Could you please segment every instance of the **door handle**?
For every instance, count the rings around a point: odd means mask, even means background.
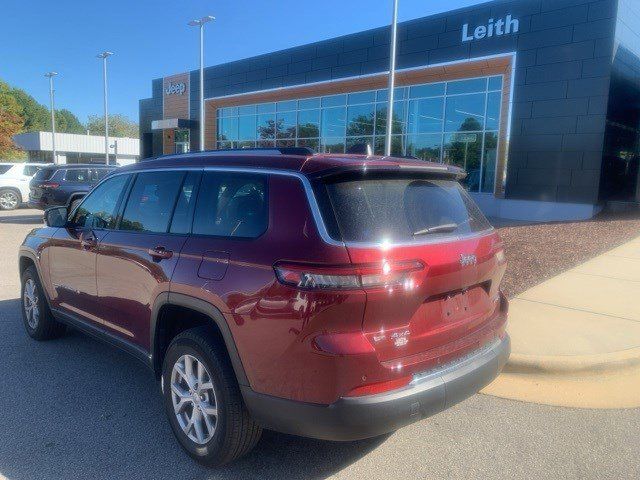
[[[165,259],[169,259],[173,256],[173,252],[171,250],[167,250],[165,247],[161,246],[157,246],[157,247],[148,250],[148,254],[152,257],[159,260]]]

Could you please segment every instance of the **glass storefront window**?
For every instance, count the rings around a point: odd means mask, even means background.
[[[480,131],[484,129],[485,104],[486,94],[470,94],[468,95],[447,96],[446,100],[445,121],[445,132],[466,131]]]
[[[298,137],[303,138],[312,138],[320,136],[320,112],[319,108],[314,110],[303,110],[298,113]]]
[[[392,153],[396,155],[410,155],[426,161],[450,163],[467,169],[468,176],[465,185],[470,191],[492,193],[494,188],[498,140],[501,118],[503,76],[491,76],[395,88]],[[387,108],[387,89],[380,89],[325,96],[222,108],[218,109],[217,148],[241,148],[298,146],[331,153],[342,153],[356,145],[370,144],[376,154],[384,154]]]
[[[475,79],[463,80],[448,82],[447,87],[447,95],[465,94],[468,93],[482,92],[486,91],[487,87],[487,78],[479,78]]]
[[[497,158],[498,136],[498,132],[485,132],[483,164],[481,186],[481,191],[487,193],[492,193],[494,190],[495,178],[495,174]]]
[[[374,131],[374,117],[375,115],[374,104],[365,104],[359,105],[349,106],[347,112],[347,119],[346,136],[360,136],[373,135]]]
[[[503,82],[502,76],[498,76],[494,77],[490,77],[488,81],[488,90],[491,91],[501,90],[502,88],[502,80]]]
[[[435,97],[409,101],[408,134],[433,133],[442,131],[443,123],[444,97]]]
[[[483,137],[482,133],[451,133],[445,135],[443,149],[443,163],[457,166],[466,170],[467,176],[463,182],[467,189],[471,191],[479,191],[480,175],[480,169],[482,153],[482,143]]]
[[[393,118],[393,125],[392,134],[401,134],[405,133],[405,101],[394,101]],[[376,114],[375,131],[376,135],[386,135],[387,111],[387,105],[379,103],[376,106]]]
[[[346,107],[335,107],[333,108],[327,108],[322,110],[322,122],[321,127],[322,137],[330,137],[343,136],[345,135],[346,117]]]
[[[442,145],[442,134],[438,133],[439,134],[432,134],[410,135],[407,138],[407,154],[414,156],[422,160],[434,162],[440,162]]]
[[[331,138],[323,138],[322,147],[323,152],[328,153],[345,153],[345,137],[333,137]]]
[[[271,114],[262,114],[257,116],[257,129],[258,139],[271,139],[275,138],[275,115]]]
[[[252,140],[256,139],[256,115],[250,115],[248,116],[244,116],[238,117],[239,132],[238,136],[238,140],[243,141]]]
[[[276,117],[276,134],[278,139],[296,139],[296,118],[297,116],[295,111],[289,111],[291,112],[278,113]]]
[[[445,93],[445,85],[444,81],[443,83],[438,83],[422,85],[411,86],[409,92],[409,98],[418,98],[439,96],[443,96]]]
[[[497,130],[499,126],[501,103],[501,92],[492,92],[487,95],[487,103],[486,120],[485,129],[490,130]]]

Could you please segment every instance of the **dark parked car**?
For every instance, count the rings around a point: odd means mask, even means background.
[[[24,324],[29,335],[39,341],[56,337],[70,325],[125,349],[150,367],[160,382],[166,412],[174,434],[187,452],[199,461],[214,466],[233,460],[253,448],[264,428],[327,440],[355,440],[387,433],[448,408],[480,390],[497,376],[509,356],[510,344],[506,333],[507,301],[499,288],[506,266],[502,241],[458,182],[464,173],[456,167],[395,158],[351,155],[291,155],[269,150],[176,155],[123,167],[99,184],[70,215],[64,206],[46,211],[46,226],[32,231],[22,244],[19,256]]]
[[[32,208],[45,209],[55,206],[69,206],[72,210],[86,194],[109,173],[114,170],[115,166],[88,164],[67,164],[65,165],[50,165],[39,170],[31,180],[29,184],[30,190],[28,203]]]

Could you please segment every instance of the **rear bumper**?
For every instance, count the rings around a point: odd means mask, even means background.
[[[256,393],[249,387],[241,386],[244,399],[253,417],[264,427],[285,433],[334,441],[349,441],[372,437],[388,433],[449,408],[476,393],[494,379],[500,372],[507,361],[510,353],[510,339],[507,335],[503,340],[494,343],[470,356],[420,376],[409,387],[387,393],[362,397],[343,398],[328,406],[299,402]]]

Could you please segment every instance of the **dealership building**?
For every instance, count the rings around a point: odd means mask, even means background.
[[[637,206],[640,202],[639,154],[640,102],[640,3],[636,0],[497,0],[402,23],[398,27],[396,88],[391,129],[393,153],[461,166],[468,172],[465,186],[487,215],[526,220],[588,219],[606,205]],[[169,75],[152,81],[152,98],[140,100],[141,158],[198,149],[199,128],[205,129],[205,149],[304,146],[323,152],[342,153],[357,145],[368,143],[376,153],[383,153],[387,122],[390,27],[383,27],[206,68],[204,72],[205,125],[199,125],[199,70]]]

